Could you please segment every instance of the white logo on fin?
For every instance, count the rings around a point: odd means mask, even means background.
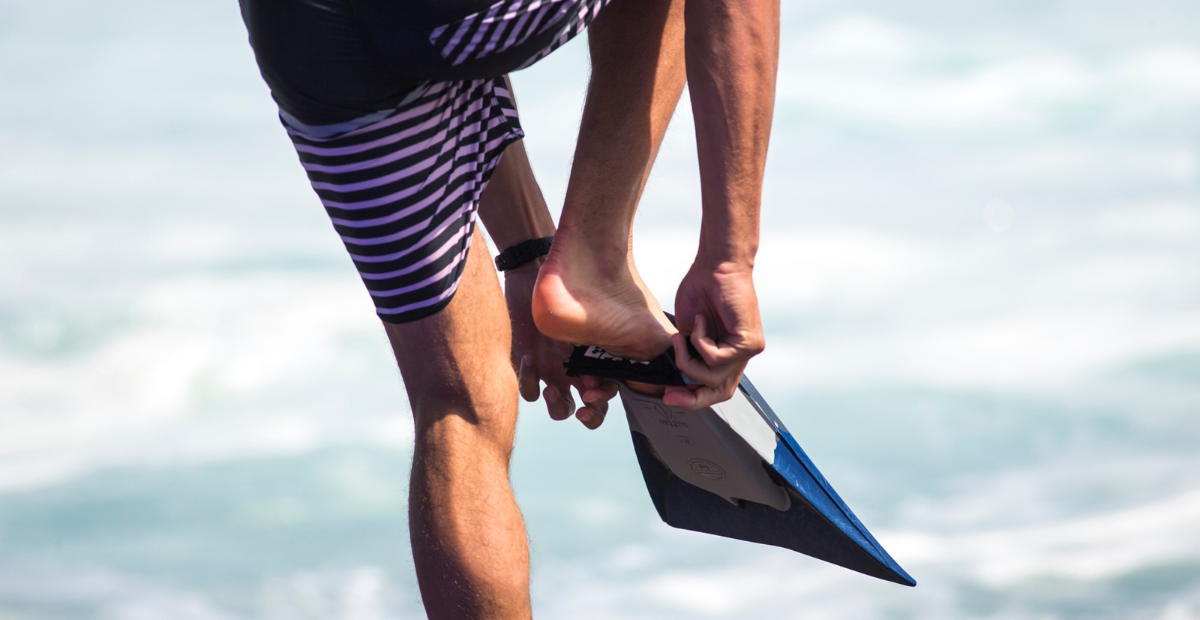
[[[632,364],[636,364],[649,365],[649,361],[628,360],[624,358],[616,356],[595,345],[591,345],[586,350],[584,354],[587,357],[595,358],[603,360],[622,361],[626,361]]]

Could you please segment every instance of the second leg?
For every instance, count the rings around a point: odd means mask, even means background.
[[[481,233],[476,229],[457,293],[449,305],[436,314],[414,322],[385,325],[402,374],[414,416],[415,440],[409,502],[410,534],[420,591],[430,619],[521,619],[531,617],[528,591],[529,557],[525,528],[508,479],[517,413],[517,382],[509,357],[511,336],[505,303]]]
[[[541,271],[534,297],[534,317],[539,329],[551,337],[576,344],[597,344],[614,352],[646,360],[668,348],[673,329],[638,274],[632,258],[631,234],[633,217],[663,137],[686,82],[683,0],[616,0],[588,27],[592,72],[566,198],[555,243]]]

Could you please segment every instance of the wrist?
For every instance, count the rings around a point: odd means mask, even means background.
[[[757,241],[744,240],[739,243],[728,239],[712,240],[702,234],[695,261],[697,265],[713,271],[753,271],[757,249]]]
[[[696,261],[706,265],[732,265],[749,271],[753,267],[759,243],[759,202],[755,200],[736,200],[726,197],[721,200],[705,200],[704,207]]]
[[[511,271],[545,256],[549,253],[554,238],[552,234],[551,236],[529,239],[508,247],[495,257],[495,265],[498,270],[505,272]]]

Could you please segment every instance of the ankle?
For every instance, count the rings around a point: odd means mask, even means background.
[[[604,272],[613,272],[624,271],[629,258],[630,251],[629,238],[624,235],[613,235],[607,231],[597,235],[577,228],[561,227],[556,235],[549,258],[562,262],[573,262],[578,261],[595,267]]]

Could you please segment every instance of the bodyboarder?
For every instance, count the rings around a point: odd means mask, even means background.
[[[530,618],[528,543],[508,478],[519,396],[533,402],[540,392],[553,419],[576,417],[590,429],[600,425],[617,386],[592,377],[568,378],[562,367],[574,344],[591,344],[634,359],[651,359],[673,345],[677,367],[702,385],[665,387],[663,402],[693,410],[731,398],[748,360],[765,347],[752,279],[763,174],[773,108],[779,32],[779,0],[440,0],[421,3],[396,0],[239,0],[252,47],[298,156],[375,303],[399,365],[414,416],[415,440],[410,489],[410,535],[422,600],[431,618]],[[700,168],[703,218],[696,258],[677,291],[673,326],[639,276],[632,255],[631,223],[662,139],[686,83],[690,85]],[[562,216],[557,228],[530,169],[508,74],[535,62],[589,27],[591,74]],[[503,293],[489,259],[475,224],[477,214],[502,253],[496,262],[506,277]],[[572,386],[584,403],[576,410]]]

